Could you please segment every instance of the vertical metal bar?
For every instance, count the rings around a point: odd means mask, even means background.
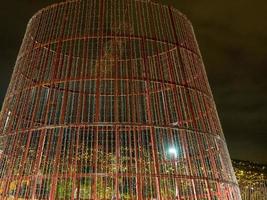
[[[104,6],[105,0],[100,0],[99,3],[99,14],[98,18],[99,18],[98,35],[99,35],[98,42],[99,42],[98,49],[98,60],[99,66],[96,65],[97,69],[96,70],[97,77],[96,84],[96,103],[95,107],[96,107],[95,119],[95,123],[99,123],[100,121],[100,92],[101,74],[100,67],[103,55],[103,44],[104,40],[103,36],[104,28],[104,17],[105,11],[104,13],[105,4]],[[95,136],[95,140],[93,160],[95,161],[93,166],[94,172],[93,182],[92,189],[92,194],[91,198],[96,199],[97,199],[97,163],[98,157],[97,159],[98,149],[98,138],[99,126],[97,126],[94,134]]]
[[[146,82],[146,109],[149,124],[152,124],[151,108],[150,101],[151,103],[150,96],[150,87],[149,74],[148,69],[147,69],[149,65],[147,61],[147,57],[145,54],[144,43],[145,45],[145,41],[144,38],[141,42],[142,53],[144,65],[144,71]],[[159,199],[159,200],[163,199],[161,197],[160,182],[159,167],[158,165],[157,150],[155,138],[155,128],[150,126],[150,135],[152,147],[153,163],[155,175],[156,182],[157,196]]]
[[[62,143],[64,132],[64,128],[60,128],[57,142],[56,149],[54,165],[54,176],[52,177],[51,190],[49,196],[50,199],[55,199],[57,183],[58,179],[58,172],[59,168],[58,164],[61,151],[60,150],[62,147]],[[63,39],[67,21],[68,19],[67,12],[68,14],[67,8],[64,13],[63,22],[63,24],[61,30],[61,39],[58,45],[57,56],[56,62],[54,66],[57,72],[58,71],[59,71],[61,67],[59,62],[60,60],[62,47],[63,43]],[[68,91],[66,91],[63,95],[63,102],[61,106],[60,113],[60,124],[64,124],[66,112],[67,107],[66,109],[68,98]],[[68,66],[68,70],[66,76],[67,77],[69,77],[70,72],[71,68],[70,64]],[[72,62],[72,56],[70,52],[69,59],[70,59],[69,63],[73,63]],[[65,87],[68,90],[69,84],[67,83]]]

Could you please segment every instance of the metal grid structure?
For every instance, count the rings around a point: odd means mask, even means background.
[[[29,22],[24,40],[18,56],[10,85],[3,106],[0,121],[0,199],[148,199],[164,199],[239,200],[240,196],[220,123],[201,57],[191,24],[184,15],[173,8],[148,1],[128,0],[74,0],[53,5],[38,12]]]

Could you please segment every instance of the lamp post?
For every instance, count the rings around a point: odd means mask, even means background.
[[[178,164],[177,161],[178,163],[177,159],[178,153],[176,148],[174,147],[170,147],[168,151],[171,157],[172,162],[174,162],[175,166],[175,172],[178,168]],[[176,184],[175,189],[175,198],[178,199],[179,199],[179,189],[177,181],[177,179],[175,179],[175,186]]]

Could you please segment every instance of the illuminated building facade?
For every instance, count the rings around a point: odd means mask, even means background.
[[[164,200],[177,199],[240,200],[240,195],[214,102],[198,47],[191,24],[182,13],[173,8],[148,1],[134,0],[72,0],[53,5],[38,12],[29,22],[24,40],[19,53],[11,81],[3,106],[0,121],[0,147],[1,151],[0,166],[0,199],[113,199]]]

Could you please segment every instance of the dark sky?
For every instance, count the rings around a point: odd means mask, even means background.
[[[230,152],[232,158],[256,161],[260,163],[267,163],[267,0],[170,0],[161,0],[165,4],[172,5],[187,15],[193,24],[203,57],[211,86]],[[2,104],[21,42],[25,31],[27,22],[32,15],[39,9],[56,1],[48,0],[9,0],[1,2],[0,8],[0,105]]]

